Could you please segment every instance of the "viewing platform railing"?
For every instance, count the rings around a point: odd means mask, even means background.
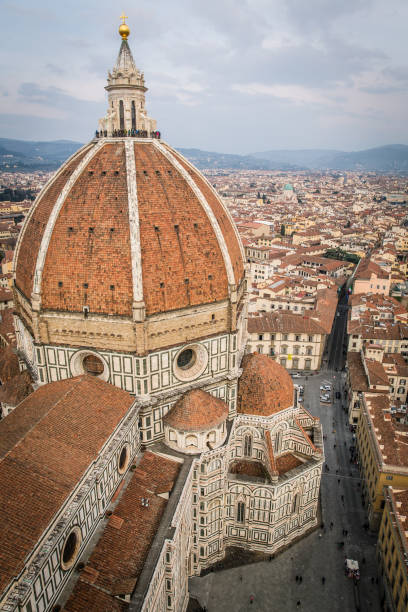
[[[95,138],[106,138],[117,137],[124,138],[122,137],[145,138],[151,138],[160,139],[162,134],[158,131],[153,131],[149,132],[145,130],[139,130],[133,129],[131,130],[114,130],[111,132],[106,131],[108,130],[100,131],[96,130],[95,134]]]

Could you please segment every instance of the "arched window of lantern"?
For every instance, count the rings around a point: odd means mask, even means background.
[[[125,129],[124,118],[124,107],[123,100],[120,100],[119,103],[119,111],[120,125],[120,129],[123,130]]]
[[[132,129],[136,130],[136,116],[135,103],[136,102],[132,101],[131,108],[131,115]]]

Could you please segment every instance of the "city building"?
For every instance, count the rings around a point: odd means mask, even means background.
[[[408,609],[408,542],[407,535],[408,505],[408,490],[399,490],[393,486],[385,486],[384,491],[385,504],[378,536],[377,555],[381,575],[384,600],[389,609],[399,612],[403,612]]]
[[[385,296],[389,295],[390,289],[390,274],[385,270],[369,258],[364,258],[360,260],[354,276],[353,290],[354,294],[367,294],[369,293],[385,295]]]
[[[390,399],[388,394],[378,394],[367,392],[362,394],[359,418],[357,429],[357,447],[362,481],[362,493],[367,510],[370,527],[374,529],[378,529],[385,504],[384,493],[384,487],[390,485],[397,489],[408,489],[408,446],[406,442],[406,425],[400,423],[392,412]]]

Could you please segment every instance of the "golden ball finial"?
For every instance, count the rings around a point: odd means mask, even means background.
[[[127,18],[127,17],[123,12],[120,18],[123,20],[123,21],[119,28],[119,33],[123,40],[127,39],[130,33],[130,29],[128,25],[124,22]]]

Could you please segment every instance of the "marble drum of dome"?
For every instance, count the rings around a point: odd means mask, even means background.
[[[235,225],[218,195],[204,176],[181,155],[162,141],[155,122],[146,113],[144,76],[136,67],[126,39],[123,39],[116,65],[108,77],[108,113],[101,121],[97,136],[65,162],[40,193],[26,220],[16,248],[14,275],[15,307],[18,345],[22,356],[40,384],[86,372],[98,376],[133,393],[146,394],[229,371],[236,367],[236,356],[243,346],[245,311],[245,282],[243,250]]]

